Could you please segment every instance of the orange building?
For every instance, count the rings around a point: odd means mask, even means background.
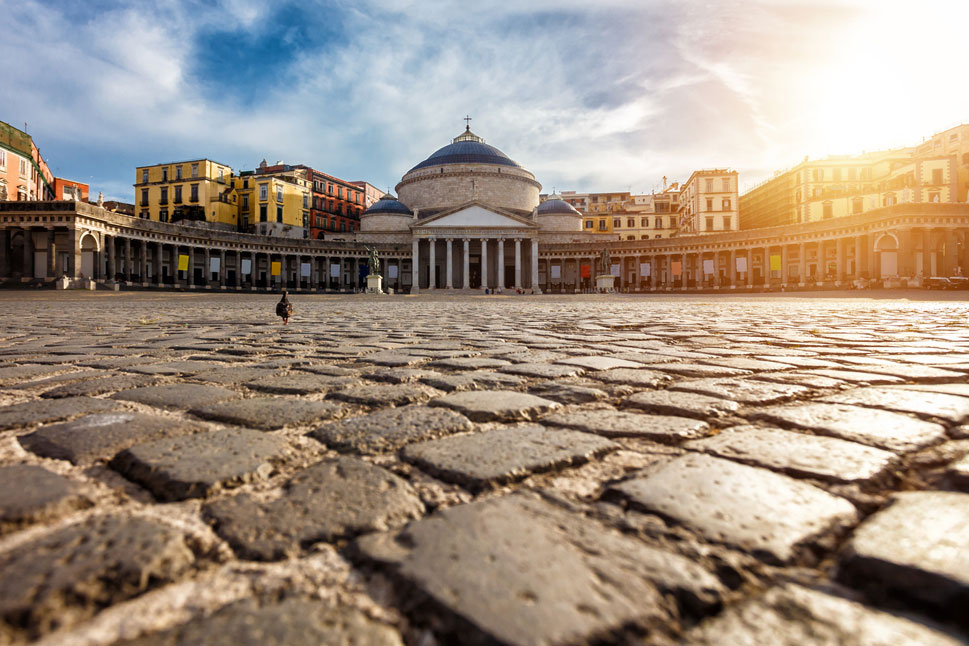
[[[89,201],[89,186],[88,184],[62,178],[55,177],[53,183],[54,199],[60,200]]]

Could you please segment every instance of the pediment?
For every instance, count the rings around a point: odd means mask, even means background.
[[[440,228],[444,229],[465,228],[513,228],[519,230],[523,228],[538,228],[537,224],[531,220],[517,215],[472,202],[414,223],[411,228],[425,228],[429,229]]]

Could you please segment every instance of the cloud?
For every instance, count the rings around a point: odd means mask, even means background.
[[[939,84],[930,110],[928,96],[902,97],[898,110],[881,108],[871,84],[891,82],[890,66],[904,55],[882,48],[874,81],[858,84],[855,71],[871,67],[857,52],[871,42],[885,48],[912,12],[889,0],[874,10],[862,0],[832,0],[808,5],[792,0],[766,0],[744,3],[537,0],[525,3],[394,0],[344,0],[265,3],[252,0],[177,1],[155,4],[117,1],[91,5],[23,0],[3,6],[9,23],[0,51],[5,60],[26,61],[0,70],[7,100],[0,119],[15,124],[25,122],[59,175],[88,178],[110,198],[132,200],[135,165],[208,156],[239,169],[252,168],[263,158],[310,164],[338,176],[393,187],[401,175],[461,131],[463,115],[471,113],[473,130],[533,171],[547,188],[586,190],[649,190],[663,175],[682,180],[695,168],[729,164],[740,171],[742,184],[837,145],[866,147],[882,133],[885,142],[948,125],[966,105],[967,91]],[[943,40],[958,22],[926,8],[927,19]],[[914,66],[924,65],[918,51],[941,55],[930,39],[904,52]]]

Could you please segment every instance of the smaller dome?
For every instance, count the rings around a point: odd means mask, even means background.
[[[408,207],[388,193],[382,196],[382,198],[364,211],[362,215],[381,213],[392,213],[410,215],[414,215]]]
[[[581,216],[581,213],[571,205],[556,196],[552,196],[551,198],[539,204],[537,208],[537,215],[550,215],[557,214]]]

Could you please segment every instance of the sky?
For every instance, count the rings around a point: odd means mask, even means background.
[[[56,175],[85,182],[108,199],[133,201],[136,166],[208,157],[239,170],[253,169],[262,159],[305,164],[345,180],[364,180],[391,191],[404,173],[463,131],[467,114],[473,131],[535,174],[546,190],[647,192],[661,189],[663,181],[685,181],[694,169],[729,167],[739,171],[741,191],[802,160],[910,145],[969,118],[969,79],[964,76],[964,32],[969,23],[967,0],[732,0],[728,1],[578,0],[251,0],[69,1],[0,0],[5,27],[0,49],[0,121],[27,128]]]

